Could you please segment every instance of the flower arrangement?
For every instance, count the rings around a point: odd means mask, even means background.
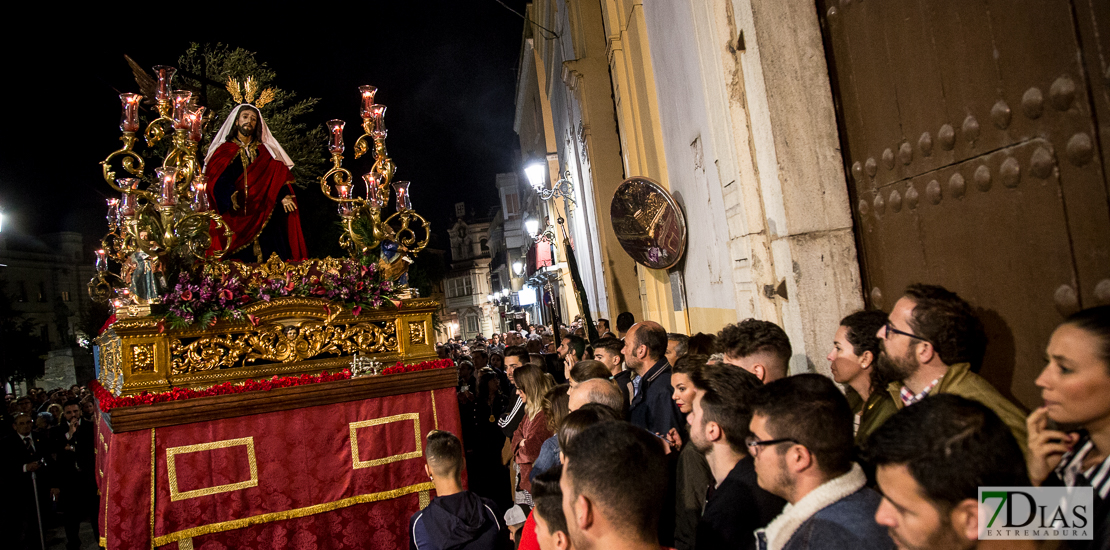
[[[110,412],[113,408],[136,406],[212,396],[238,394],[259,391],[269,391],[274,389],[292,387],[316,383],[346,380],[352,377],[350,370],[344,369],[335,373],[323,372],[317,375],[303,374],[298,376],[274,377],[263,380],[249,380],[239,383],[226,382],[203,389],[177,388],[166,392],[152,394],[145,392],[131,396],[115,396],[94,379],[89,385],[103,412]],[[439,359],[406,365],[398,361],[394,366],[383,369],[382,375],[387,375],[455,367],[454,362],[450,359]]]
[[[250,303],[258,301],[268,302],[277,297],[293,296],[322,298],[343,303],[357,317],[363,308],[381,306],[387,303],[395,303],[395,285],[390,281],[381,279],[376,264],[341,258],[324,271],[299,274],[291,271],[275,277],[265,277],[257,272],[246,272],[229,269],[222,272],[212,269],[199,269],[181,272],[173,289],[162,298],[168,309],[165,320],[171,328],[180,329],[196,324],[208,327],[219,319],[242,320],[245,316],[242,308]]]

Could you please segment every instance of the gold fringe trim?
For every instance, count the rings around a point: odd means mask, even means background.
[[[100,537],[99,540],[99,546],[103,548],[107,548],[107,544],[106,537]]]
[[[196,527],[176,532],[152,539],[155,546],[162,546],[177,541],[215,533],[223,532],[276,521],[299,518],[360,504],[392,499],[411,494],[434,489],[434,483],[426,482],[383,492],[360,495],[336,501],[280,512],[264,514],[223,522]]]
[[[434,391],[436,390],[430,390],[432,408],[433,410],[434,428],[438,430],[439,429],[438,424],[438,416],[437,412]]]

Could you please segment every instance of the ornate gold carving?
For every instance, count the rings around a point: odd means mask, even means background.
[[[143,344],[135,344],[131,346],[131,374],[142,373],[153,373],[155,370],[155,347],[154,343],[147,343]]]
[[[410,342],[414,344],[426,344],[426,338],[425,323],[422,319],[421,321],[411,322],[409,323],[410,335]]]
[[[353,469],[358,469],[382,465],[422,456],[422,450],[420,442],[420,422],[418,413],[407,413],[380,418],[349,423],[352,460]],[[382,425],[390,423],[406,421],[413,420],[414,435],[416,450],[414,451],[366,461],[360,460],[357,432],[357,428]]]
[[[172,358],[171,373],[177,375],[245,365],[259,360],[285,363],[305,360],[324,354],[351,355],[356,352],[371,353],[399,351],[394,322],[379,321],[332,325],[319,322],[305,322],[299,326],[271,324],[261,325],[253,332],[224,334],[203,337],[186,344],[179,338],[171,338],[170,349]]]
[[[161,536],[153,539],[155,546],[163,546],[181,540],[198,537],[204,535],[244,528],[249,526],[290,519],[294,519],[331,511],[359,504],[392,499],[410,494],[434,489],[434,485],[431,481],[382,492],[358,495],[344,499],[285,511],[264,514],[191,528]]]
[[[169,479],[171,502],[249,488],[258,486],[258,474],[253,437],[244,437],[235,439],[225,440],[193,445],[166,448],[166,464]],[[179,491],[178,486],[175,459],[176,455],[231,447],[246,446],[250,472],[250,479],[245,481],[188,491]]]

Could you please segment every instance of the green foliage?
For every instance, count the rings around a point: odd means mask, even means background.
[[[192,74],[204,76],[208,82],[201,82],[179,75],[189,86],[204,90],[206,106],[216,116],[206,127],[204,140],[200,147],[201,154],[207,153],[208,144],[237,104],[224,86],[229,77],[243,83],[249,75],[258,83],[257,89],[259,93],[267,88],[274,88],[274,100],[261,109],[262,116],[271,132],[295,164],[292,173],[301,188],[315,181],[324,171],[327,130],[321,125],[310,127],[301,120],[311,114],[319,98],[298,99],[295,92],[284,90],[273,85],[277,74],[264,63],[257,61],[253,52],[240,48],[232,48],[221,43],[192,44],[179,60],[179,68]]]

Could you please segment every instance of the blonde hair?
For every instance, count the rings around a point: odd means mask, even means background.
[[[554,387],[554,379],[535,365],[527,365],[517,368],[513,374],[518,389],[524,393],[527,398],[525,409],[526,414],[529,420],[533,419],[542,409],[545,396]]]

